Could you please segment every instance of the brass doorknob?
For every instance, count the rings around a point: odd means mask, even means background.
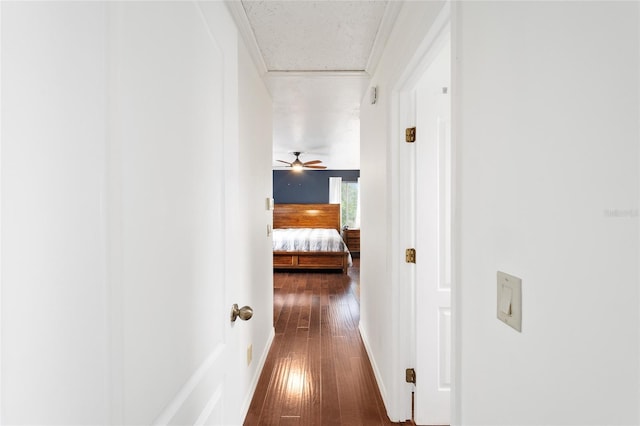
[[[242,320],[246,321],[252,318],[253,314],[253,309],[248,306],[244,306],[239,309],[237,304],[233,304],[231,314],[231,322],[235,322],[238,317]]]

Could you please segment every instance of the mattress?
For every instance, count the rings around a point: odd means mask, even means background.
[[[298,251],[302,252],[311,251],[339,252],[348,251],[344,242],[336,229],[300,228],[286,228],[282,229],[273,229],[273,251],[295,252]]]

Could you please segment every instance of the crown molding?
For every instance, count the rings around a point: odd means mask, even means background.
[[[297,78],[301,77],[308,78],[344,78],[365,79],[369,79],[370,75],[365,71],[270,71],[266,73],[265,78]]]
[[[387,4],[380,25],[376,34],[369,58],[366,65],[365,70],[369,75],[373,76],[375,72],[384,51],[387,42],[402,7],[402,2],[390,0]]]
[[[263,75],[267,73],[267,68],[253,31],[241,0],[227,0],[225,3],[235,22],[238,30],[242,37],[259,74]]]

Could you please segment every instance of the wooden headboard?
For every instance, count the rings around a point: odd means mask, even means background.
[[[273,228],[333,228],[340,232],[340,204],[275,204],[273,214]]]

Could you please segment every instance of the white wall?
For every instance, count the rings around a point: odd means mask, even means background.
[[[271,107],[268,95],[237,35],[237,30],[225,5],[219,2],[83,3],[2,3],[2,371],[2,422],[9,424],[190,424],[194,423],[241,424],[273,333],[272,314],[271,249],[265,226],[272,220],[264,202],[271,194]],[[253,305],[256,317],[250,322],[231,325],[228,312],[232,303]],[[252,343],[254,360],[247,366],[246,348]]]
[[[454,45],[454,136],[458,154],[455,173],[458,217],[454,275],[457,325],[456,401],[453,424],[638,424],[639,379],[638,210],[639,176],[639,76],[638,5],[634,2],[456,2],[452,22]],[[403,358],[394,347],[392,317],[401,315],[396,305],[404,283],[391,281],[396,255],[388,249],[398,229],[391,205],[397,201],[398,148],[403,135],[390,134],[396,119],[389,108],[391,91],[403,78],[403,71],[433,20],[425,16],[433,4],[408,2],[404,6],[378,72],[372,78],[380,93],[378,105],[363,103],[361,120],[363,193],[362,308],[361,327],[390,415],[403,412],[390,395],[402,386],[393,382],[401,373],[394,361]],[[501,270],[523,277],[523,333],[517,333],[495,319],[496,270]]]
[[[404,368],[411,367],[398,361],[406,355],[407,349],[393,344],[400,331],[393,319],[405,317],[406,312],[399,310],[397,304],[398,287],[408,284],[392,282],[392,264],[404,259],[404,252],[393,252],[391,248],[397,225],[396,218],[392,216],[392,206],[398,202],[398,188],[393,187],[392,175],[402,166],[398,161],[396,144],[404,143],[404,132],[395,135],[391,134],[391,116],[392,92],[420,43],[424,38],[442,7],[443,2],[408,2],[403,5],[376,72],[372,77],[371,85],[378,87],[378,102],[372,106],[366,98],[361,106],[361,201],[362,205],[361,230],[361,312],[360,329],[372,363],[377,375],[378,382],[388,413],[392,420],[404,420],[410,416],[410,393],[404,404],[409,410],[404,410],[396,403],[395,396],[404,391]],[[400,326],[406,329],[406,324]]]
[[[558,424],[591,425],[638,424],[638,254],[638,73],[638,4],[634,2],[525,3],[521,2],[460,3],[454,32],[458,71],[457,88],[458,115],[454,117],[454,129],[459,155],[459,253],[457,261],[461,341],[459,391],[461,395],[459,425]],[[495,319],[497,269],[523,278],[523,327],[521,335]]]
[[[235,258],[235,267],[238,272],[238,303],[250,305],[254,310],[254,316],[243,328],[237,353],[245,354],[249,345],[253,346],[253,360],[247,369],[246,357],[240,356],[237,371],[241,371],[241,395],[244,399],[240,412],[245,416],[248,409],[274,334],[273,317],[273,289],[272,244],[271,236],[267,234],[267,226],[272,224],[272,212],[266,208],[266,199],[272,197],[272,101],[264,83],[258,74],[242,38],[239,38],[238,68],[239,74],[239,155],[237,192],[240,196],[240,205],[236,219],[236,230],[237,248],[243,255]]]
[[[92,3],[2,3],[2,189],[2,255],[1,259],[2,287],[2,424],[103,424],[108,422],[107,386],[108,374],[106,331],[107,326],[105,222],[106,76],[106,13],[104,5]]]

